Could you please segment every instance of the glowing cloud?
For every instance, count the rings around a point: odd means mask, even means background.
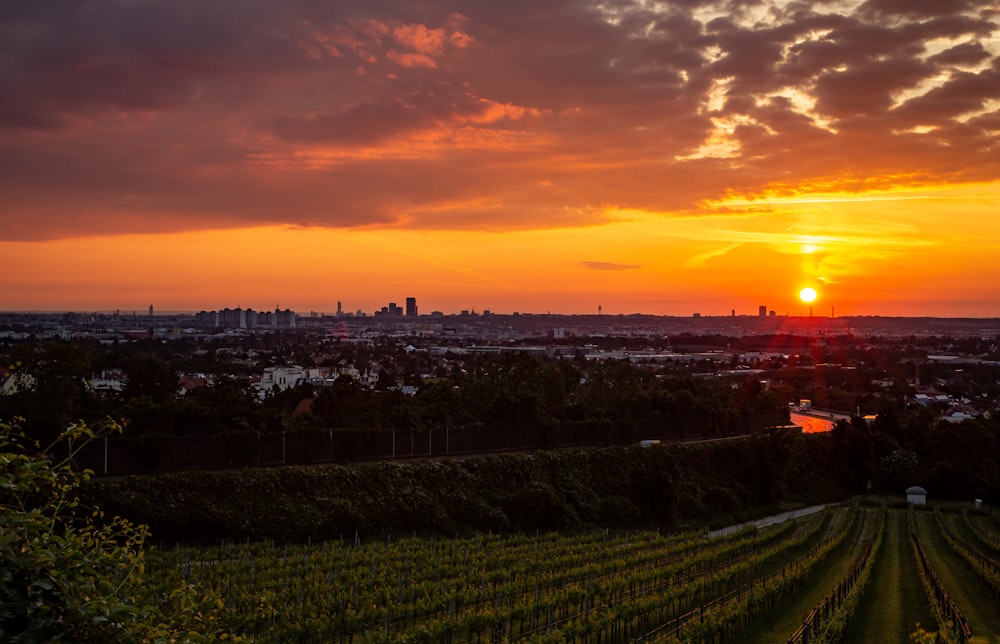
[[[922,297],[885,294],[878,280],[916,280],[936,311],[955,301],[955,312],[1000,315],[995,239],[1000,239],[995,207],[1000,194],[1000,13],[976,3],[876,0],[805,4],[784,1],[671,3],[538,0],[511,10],[495,3],[463,3],[458,14],[431,2],[243,3],[224,12],[214,3],[92,1],[53,11],[44,3],[25,3],[0,17],[0,164],[0,251],[7,267],[0,288],[6,307],[24,307],[135,291],[110,271],[73,272],[58,256],[60,249],[84,264],[133,253],[131,245],[171,245],[166,276],[179,276],[186,241],[212,239],[222,261],[202,260],[221,276],[214,292],[224,297],[238,279],[226,266],[245,263],[244,237],[303,224],[281,259],[266,245],[251,244],[290,287],[302,279],[301,254],[314,266],[355,261],[368,265],[352,274],[359,292],[391,289],[420,261],[422,282],[452,303],[494,297],[516,309],[518,293],[539,309],[591,308],[598,294],[607,308],[667,310],[681,300],[702,310],[723,310],[824,279],[823,299],[837,298],[839,311],[875,306],[917,311]],[[151,274],[165,298],[186,289]],[[60,287],[55,266],[72,273],[73,290]],[[313,254],[310,239],[326,239],[336,250]],[[313,303],[310,289],[302,286],[297,297]],[[342,287],[331,272],[326,292]]]

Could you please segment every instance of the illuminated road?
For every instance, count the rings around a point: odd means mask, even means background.
[[[821,417],[814,415],[806,415],[792,411],[790,414],[791,423],[802,427],[804,433],[814,433],[830,431],[837,418],[830,418],[829,416]]]

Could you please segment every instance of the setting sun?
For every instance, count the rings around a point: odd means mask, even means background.
[[[816,300],[817,296],[816,290],[810,287],[806,287],[801,290],[799,294],[800,299],[804,302],[811,303]]]

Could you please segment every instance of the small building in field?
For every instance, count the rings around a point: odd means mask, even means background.
[[[917,486],[912,486],[906,489],[907,503],[915,505],[926,505],[926,499],[927,491],[921,487]]]

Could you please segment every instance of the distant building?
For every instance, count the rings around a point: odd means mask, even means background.
[[[767,309],[766,305],[762,305],[760,306],[759,307],[759,317],[763,318],[767,316]]]
[[[383,306],[380,310],[375,312],[375,316],[384,316],[399,317],[404,315],[404,309],[394,302],[390,302],[387,306]]]
[[[226,328],[246,328],[246,312],[241,308],[232,309],[226,308],[219,311],[218,322],[218,326]]]
[[[296,314],[292,311],[290,309],[280,310],[276,308],[274,314],[273,322],[275,327],[294,328],[296,327]]]
[[[418,317],[418,310],[415,297],[407,297],[405,305],[405,317]]]
[[[214,311],[204,311],[204,310],[194,315],[195,326],[205,328],[212,328],[217,326],[217,313]]]
[[[217,311],[201,311],[194,315],[195,326],[203,328],[247,329],[260,327],[269,328],[277,327],[288,328],[296,328],[297,314],[289,309],[281,310],[276,308],[274,312],[266,311],[258,311],[238,307],[234,309],[227,308]]]
[[[282,391],[295,387],[305,380],[307,373],[305,369],[298,365],[290,365],[292,366],[272,367],[265,368],[260,381],[253,385],[262,399],[269,393],[276,389]]]
[[[118,369],[105,369],[98,375],[94,374],[87,384],[89,389],[96,397],[106,399],[119,397],[123,392],[127,383],[127,375],[122,371]]]

